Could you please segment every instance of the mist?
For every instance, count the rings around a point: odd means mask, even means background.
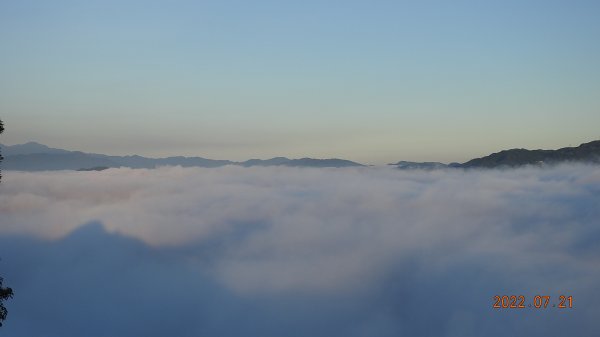
[[[600,324],[600,184],[600,167],[584,165],[562,165],[553,167],[506,170],[466,170],[408,171],[372,167],[333,169],[258,167],[111,169],[99,172],[4,172],[0,192],[0,273],[16,295],[5,304],[10,312],[2,330],[8,336],[413,336],[600,335]],[[534,295],[573,296],[573,309],[493,309],[495,295],[525,295],[529,301]]]

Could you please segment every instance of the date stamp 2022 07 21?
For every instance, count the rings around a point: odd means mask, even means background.
[[[493,298],[493,309],[528,309],[526,308],[540,309],[556,308],[561,309],[573,309],[573,297],[562,295],[555,297],[543,295],[536,295],[529,299],[523,295],[495,295]]]

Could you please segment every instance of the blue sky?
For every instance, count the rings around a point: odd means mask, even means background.
[[[7,128],[0,141],[8,145],[33,140],[55,147],[113,154],[138,154],[150,156],[189,155],[239,160],[257,157],[338,157],[375,164],[404,160],[462,161],[510,147],[556,148],[600,139],[600,2],[594,1],[245,1],[0,1],[0,115]]]

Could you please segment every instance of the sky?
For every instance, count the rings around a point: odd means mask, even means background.
[[[0,0],[0,116],[7,128],[0,141],[7,145],[35,141],[57,148],[118,155],[136,154],[154,157],[180,155],[236,160],[279,156],[327,158],[338,157],[370,164],[383,164],[400,160],[461,162],[507,148],[553,149],[600,139],[600,3],[596,1],[308,1],[12,1]]]
[[[387,168],[305,169],[284,167],[157,168],[152,170],[119,168],[96,172],[4,172],[0,194],[0,270],[5,285],[14,288],[15,297],[5,302],[9,314],[1,331],[10,337],[147,336],[348,336],[352,337],[419,336],[598,336],[600,332],[600,229],[600,169],[591,165],[561,165],[545,168],[530,167],[511,170],[470,170],[404,171]],[[495,296],[524,295],[525,309],[492,309]],[[535,295],[551,296],[546,309],[529,308]],[[557,309],[559,295],[572,296],[573,308]]]

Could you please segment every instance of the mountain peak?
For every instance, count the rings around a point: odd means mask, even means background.
[[[579,162],[600,163],[600,140],[589,142],[575,147],[567,147],[556,150],[544,150],[540,149],[536,150],[518,149],[504,150],[484,157],[473,159],[463,164],[462,167],[479,167],[484,168],[507,167],[515,167],[527,165],[553,164],[563,162]]]
[[[12,155],[17,155],[40,154],[63,154],[71,152],[69,151],[60,149],[52,148],[34,141],[32,141],[22,144],[18,144],[9,146],[5,145],[1,145],[3,155],[7,156]]]

